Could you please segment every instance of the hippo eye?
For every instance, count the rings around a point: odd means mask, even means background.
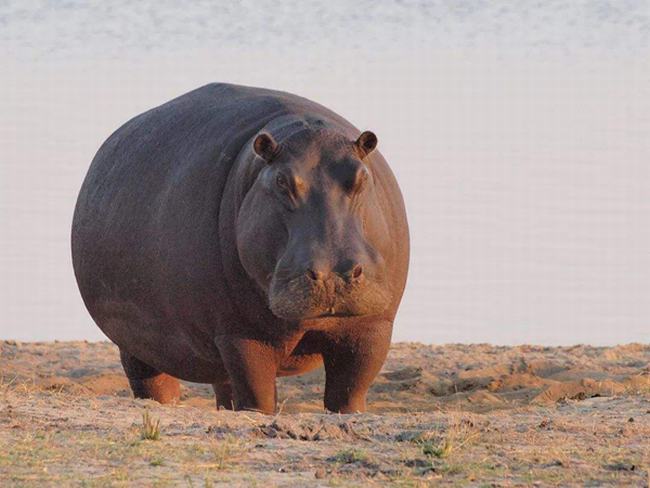
[[[280,173],[276,175],[276,184],[282,191],[287,192],[291,189],[290,188],[289,182],[287,178],[284,174]]]

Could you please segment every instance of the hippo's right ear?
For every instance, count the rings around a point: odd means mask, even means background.
[[[375,150],[378,142],[377,136],[373,132],[369,131],[364,131],[358,138],[355,143],[355,145],[360,153],[362,157],[365,157]]]
[[[256,154],[263,159],[268,163],[272,161],[277,152],[278,148],[278,144],[270,134],[263,132],[258,135],[255,139],[253,144],[253,148]]]

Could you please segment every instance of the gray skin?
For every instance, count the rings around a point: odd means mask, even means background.
[[[275,377],[302,373],[323,365],[326,371],[325,408],[337,412],[365,411],[367,391],[383,363],[389,347],[393,322],[405,286],[409,254],[408,229],[402,197],[396,181],[384,158],[375,148],[378,140],[372,132],[361,132],[337,114],[309,100],[283,92],[225,84],[209,84],[133,118],[111,135],[95,155],[78,197],[72,228],[72,253],[74,269],[83,300],[97,325],[120,349],[122,363],[135,395],[172,403],[179,399],[179,379],[213,384],[219,406],[272,413],[276,407]]]

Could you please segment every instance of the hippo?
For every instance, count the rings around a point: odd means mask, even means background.
[[[325,366],[324,406],[327,411],[344,413],[365,412],[367,391],[385,361],[390,344],[394,319],[405,287],[409,258],[409,234],[403,199],[395,177],[377,148],[378,138],[370,131],[361,132],[338,114],[310,100],[280,91],[212,82],[139,115],[124,124],[105,141],[93,159],[78,196],[71,233],[73,267],[83,301],[96,324],[119,348],[121,361],[134,396],[172,404],[180,398],[179,380],[212,384],[218,408],[274,413],[276,406],[276,377],[299,374]]]

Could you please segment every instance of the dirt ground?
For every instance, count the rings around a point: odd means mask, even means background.
[[[369,394],[369,413],[353,415],[325,414],[322,409],[323,371],[278,380],[281,411],[276,417],[244,412],[216,411],[210,387],[185,383],[181,404],[172,407],[132,398],[114,345],[106,342],[17,343],[0,341],[0,486],[173,486],[204,487],[217,485],[240,486],[635,486],[649,487],[650,447],[650,345],[633,344],[608,348],[582,346],[568,347],[394,344],[383,370]],[[151,419],[145,432],[143,417],[145,411]]]

